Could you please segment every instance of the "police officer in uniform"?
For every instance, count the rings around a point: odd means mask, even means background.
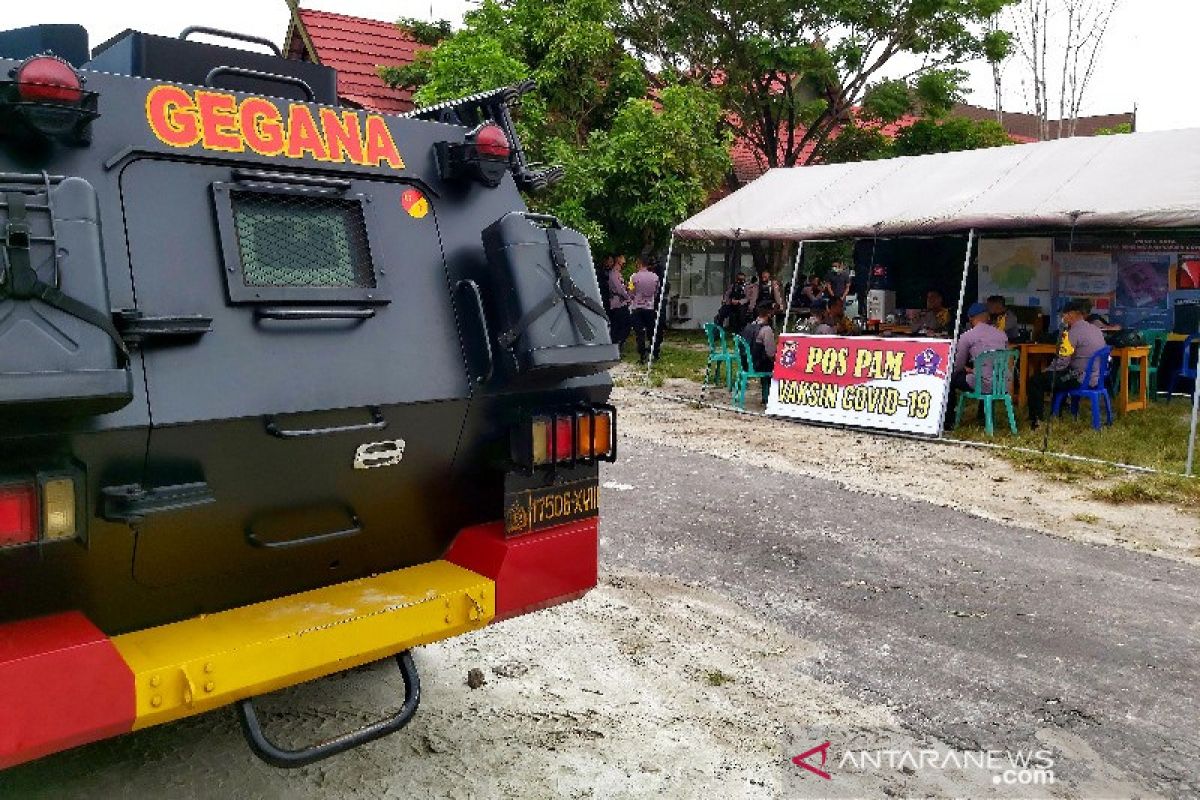
[[[1087,321],[1088,307],[1083,301],[1071,301],[1062,311],[1062,333],[1057,356],[1046,370],[1032,377],[1027,388],[1027,403],[1031,427],[1036,429],[1044,415],[1045,394],[1052,389],[1056,392],[1078,388],[1086,382],[1089,387],[1096,387],[1099,375],[1084,375],[1089,358],[1106,345],[1103,331]]]

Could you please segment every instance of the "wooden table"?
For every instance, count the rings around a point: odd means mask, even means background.
[[[1132,346],[1134,347],[1112,348],[1112,358],[1118,362],[1116,366],[1117,384],[1117,391],[1115,399],[1115,410],[1120,414],[1147,408],[1149,404],[1148,388],[1149,384],[1149,346]],[[1130,398],[1130,364],[1137,362],[1140,366],[1138,398]]]
[[[1022,343],[1015,346],[1020,352],[1017,372],[1018,382],[1015,388],[1016,396],[1015,400],[1019,408],[1024,408],[1027,403],[1027,388],[1030,377],[1033,373],[1032,363],[1036,358],[1039,363],[1052,361],[1057,351],[1057,343]]]

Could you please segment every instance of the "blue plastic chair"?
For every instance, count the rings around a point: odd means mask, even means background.
[[[1070,397],[1072,415],[1078,419],[1080,399],[1089,399],[1091,404],[1092,418],[1092,427],[1097,430],[1101,430],[1100,411],[1100,401],[1103,400],[1109,427],[1113,424],[1112,405],[1107,385],[1109,366],[1112,348],[1107,346],[1100,349],[1089,358],[1084,373],[1083,385],[1078,388],[1056,392],[1053,401],[1052,414],[1061,416],[1061,407],[1064,399]],[[1089,377],[1096,374],[1096,388],[1088,388]]]
[[[1197,377],[1197,357],[1195,351],[1197,342],[1200,338],[1195,334],[1190,334],[1183,343],[1183,350],[1180,365],[1172,375],[1168,388],[1166,401],[1169,403],[1174,392],[1179,378],[1187,378],[1195,382]]]
[[[711,373],[715,385],[720,376],[722,365],[725,371],[725,384],[727,389],[733,389],[733,378],[734,362],[737,358],[737,354],[730,348],[724,329],[712,322],[708,322],[703,325],[708,347],[708,356],[703,384],[708,385]]]

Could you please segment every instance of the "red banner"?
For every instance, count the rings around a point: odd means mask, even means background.
[[[950,340],[822,336],[786,334],[779,336],[767,414],[841,424],[936,435],[940,432],[950,365]]]

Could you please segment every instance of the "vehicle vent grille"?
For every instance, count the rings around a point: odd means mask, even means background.
[[[375,288],[375,281],[362,206],[358,200],[278,192],[236,191],[231,194],[233,213],[244,283],[253,287]]]

